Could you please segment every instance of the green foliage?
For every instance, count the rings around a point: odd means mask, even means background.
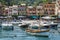
[[[5,5],[10,5],[17,4],[26,3],[28,5],[36,5],[40,3],[52,2],[51,1],[53,0],[0,0],[1,3]]]
[[[41,0],[44,2],[42,3],[46,3],[50,0]]]

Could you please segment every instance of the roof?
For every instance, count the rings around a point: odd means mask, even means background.
[[[44,8],[41,6],[37,6],[37,8]]]
[[[20,4],[23,5],[27,5],[25,4]]]
[[[33,8],[33,6],[28,6],[28,8]]]

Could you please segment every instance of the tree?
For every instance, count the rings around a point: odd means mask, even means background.
[[[44,2],[42,3],[46,3],[50,0],[41,0]]]

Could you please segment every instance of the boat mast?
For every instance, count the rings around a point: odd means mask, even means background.
[[[39,17],[40,15],[39,22],[39,30],[41,26],[40,21],[42,20],[41,17],[40,10],[39,13]]]

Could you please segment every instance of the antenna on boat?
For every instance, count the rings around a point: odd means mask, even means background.
[[[41,26],[40,22],[42,19],[41,18],[41,14],[39,14],[40,18],[39,19],[39,30]]]

